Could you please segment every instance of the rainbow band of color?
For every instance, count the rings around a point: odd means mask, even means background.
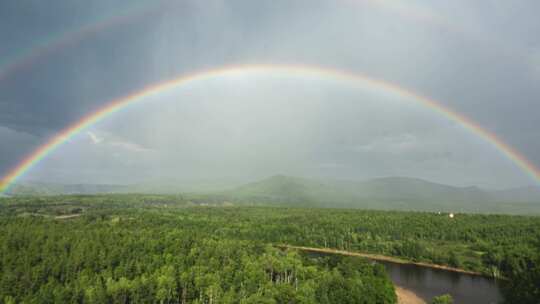
[[[87,128],[123,109],[153,95],[194,82],[208,80],[214,78],[252,73],[267,73],[276,72],[294,76],[314,76],[362,85],[366,85],[371,88],[395,94],[417,103],[456,122],[493,146],[536,181],[540,183],[540,171],[528,160],[516,150],[506,144],[494,134],[484,129],[479,125],[465,116],[458,113],[444,106],[438,102],[388,82],[371,78],[365,75],[332,69],[313,66],[289,65],[238,65],[209,70],[191,74],[150,86],[134,94],[112,101],[99,110],[85,117],[75,124],[64,130],[45,144],[33,152],[3,178],[0,183],[0,191],[4,192],[16,181],[57,148]]]
[[[145,5],[136,5],[123,11],[115,12],[110,16],[102,18],[101,19],[70,31],[67,31],[51,37],[46,37],[44,41],[35,45],[28,49],[16,52],[17,56],[6,61],[0,63],[0,81],[6,79],[13,73],[29,67],[41,58],[56,51],[61,50],[77,42],[82,41],[88,36],[103,32],[108,29],[122,25],[131,23],[136,20],[161,11],[165,11],[169,7],[162,1],[155,1],[150,3],[142,3]]]
[[[0,82],[8,77],[13,73],[25,68],[29,67],[39,59],[55,51],[63,49],[72,44],[78,41],[82,41],[86,36],[102,32],[113,27],[128,23],[153,13],[154,12],[167,11],[174,2],[173,1],[161,0],[132,7],[127,9],[119,14],[114,14],[78,28],[74,30],[61,33],[55,36],[47,37],[44,41],[40,42],[25,50],[20,50],[16,52],[17,56],[0,63]],[[457,25],[442,17],[433,13],[432,11],[413,6],[409,3],[400,3],[399,1],[387,0],[365,0],[374,7],[379,7],[393,11],[400,15],[416,21],[430,23],[455,32],[467,33],[464,29],[460,29]]]

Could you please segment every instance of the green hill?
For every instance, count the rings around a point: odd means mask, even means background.
[[[226,202],[236,204],[288,206],[297,207],[353,208],[388,210],[401,210],[453,212],[507,213],[522,214],[540,214],[540,190],[534,187],[520,188],[501,191],[488,191],[475,187],[457,187],[435,183],[420,179],[405,177],[390,177],[361,181],[321,179],[313,179],[281,175],[277,175],[258,181],[236,186],[230,181],[157,181],[133,185],[96,185],[88,184],[70,185],[39,183],[18,184],[11,188],[9,195],[40,195],[118,193],[177,194],[182,193],[194,202],[202,204],[218,204]]]
[[[230,199],[238,201],[265,204],[312,207],[356,208],[396,210],[437,211],[448,212],[485,212],[508,213],[525,213],[529,212],[540,213],[540,199],[536,201],[531,196],[529,201],[513,201],[509,194],[502,200],[497,197],[496,192],[490,192],[474,187],[458,187],[440,184],[414,178],[400,177],[392,177],[375,179],[366,181],[329,180],[310,179],[278,175],[256,182],[250,183],[222,193]]]

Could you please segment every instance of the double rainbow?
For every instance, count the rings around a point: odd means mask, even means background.
[[[47,56],[84,40],[90,36],[97,34],[118,26],[132,23],[160,11],[164,11],[171,6],[162,0],[149,5],[145,3],[133,6],[101,18],[97,20],[68,31],[45,37],[41,40],[36,42],[28,48],[16,52],[16,56],[8,59],[4,62],[0,62],[0,82],[17,72],[26,69],[30,67],[41,59]]]
[[[370,77],[366,75],[333,69],[314,66],[294,65],[237,65],[208,70],[183,76],[167,81],[151,85],[133,94],[112,101],[99,110],[83,118],[76,123],[65,129],[46,143],[29,155],[0,180],[0,192],[6,192],[11,185],[68,140],[98,122],[130,106],[143,101],[147,98],[171,89],[180,87],[191,83],[230,76],[252,73],[282,73],[288,76],[317,77],[349,83],[356,85],[360,85],[398,95],[407,100],[412,101],[454,121],[480,138],[489,143],[536,181],[540,183],[540,170],[531,162],[516,150],[505,143],[494,134],[483,128],[478,124],[467,117],[448,108],[435,100],[423,96],[392,83]]]
[[[97,34],[118,26],[132,23],[155,13],[174,9],[174,1],[166,0],[160,0],[151,2],[144,2],[127,7],[120,11],[101,17],[94,21],[67,31],[44,37],[31,45],[28,48],[19,50],[15,52],[16,56],[0,61],[0,81],[4,80],[13,74],[19,71],[30,67],[40,59],[84,40],[90,36]],[[442,17],[431,10],[409,4],[403,4],[396,1],[388,0],[352,0],[351,3],[356,3],[365,2],[373,6],[393,12],[399,15],[418,22],[429,24],[456,32],[465,33],[466,31],[458,28],[457,25]]]

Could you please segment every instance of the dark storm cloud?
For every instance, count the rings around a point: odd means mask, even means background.
[[[90,34],[59,49],[10,74],[0,81],[0,124],[6,132],[0,133],[3,142],[10,142],[10,152],[3,155],[1,169],[11,166],[21,158],[12,155],[25,155],[40,142],[111,100],[136,91],[149,84],[193,71],[237,63],[299,63],[326,66],[360,72],[393,82],[435,99],[473,119],[521,151],[540,167],[540,140],[538,130],[540,123],[540,21],[535,15],[540,6],[535,0],[516,3],[489,1],[481,4],[464,1],[441,3],[415,0],[405,7],[386,1],[216,1],[170,1],[168,8]],[[35,42],[108,16],[121,15],[135,4],[131,2],[91,1],[8,1],[0,4],[0,68]],[[372,146],[382,158],[384,149],[398,149],[402,140],[426,139],[415,142],[427,148],[412,149],[401,156],[411,163],[427,163],[433,160],[452,163],[467,156],[440,146],[456,134],[437,141],[429,139],[444,135],[424,133],[426,126],[407,122],[407,114],[392,116],[402,124],[395,125],[390,121],[379,127],[375,123],[359,132],[351,132],[359,125],[335,122],[332,126],[318,132],[328,138],[337,138],[339,149],[325,152],[326,139],[314,147],[317,160],[325,167],[339,167],[339,157],[355,167],[366,166],[365,162],[350,163],[358,151],[365,154]],[[128,143],[148,147],[148,139],[136,132],[128,132],[134,122],[126,121],[116,127]],[[330,90],[319,94],[328,99],[355,99]],[[30,139],[24,144],[8,139],[22,134]],[[404,126],[410,129],[397,135],[393,130]],[[344,145],[352,146],[350,152],[337,152]],[[471,156],[481,150],[471,146]],[[141,1],[137,4],[152,6],[150,2]],[[393,159],[390,152],[385,159]]]

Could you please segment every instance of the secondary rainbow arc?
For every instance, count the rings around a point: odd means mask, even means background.
[[[154,12],[165,11],[174,4],[174,1],[164,0],[149,3],[145,3],[129,7],[124,11],[100,18],[97,20],[81,26],[77,28],[48,37],[41,41],[25,49],[18,50],[13,58],[8,58],[4,61],[0,61],[0,82],[9,77],[11,74],[29,67],[41,58],[83,40],[87,36],[105,31],[106,30],[141,18]],[[428,9],[424,9],[420,6],[404,5],[392,0],[372,0],[356,1],[351,2],[365,2],[373,6],[388,10],[416,21],[431,24],[458,32],[465,33],[467,32],[445,18]]]
[[[98,122],[129,106],[140,102],[153,95],[197,81],[202,81],[214,78],[237,74],[256,72],[264,73],[279,72],[287,75],[306,76],[315,76],[362,85],[399,95],[428,108],[456,122],[493,146],[525,172],[534,180],[540,184],[540,170],[535,165],[519,152],[469,118],[443,105],[435,100],[428,98],[389,82],[373,78],[366,75],[352,72],[315,66],[295,65],[235,65],[188,74],[171,80],[151,85],[135,93],[112,101],[99,110],[86,116],[81,120],[62,131],[29,155],[13,169],[6,174],[0,182],[0,192],[5,193],[11,185],[48,155],[71,138]]]
[[[16,52],[16,56],[0,63],[0,81],[6,80],[12,74],[25,69],[31,66],[41,58],[60,50],[62,50],[73,44],[82,41],[89,36],[104,32],[104,31],[124,24],[128,24],[134,21],[160,11],[164,11],[167,7],[165,2],[162,0],[150,5],[146,4],[142,5],[137,5],[120,12],[99,19],[74,29],[66,31],[50,37],[45,37],[45,39],[26,49],[22,49]]]

